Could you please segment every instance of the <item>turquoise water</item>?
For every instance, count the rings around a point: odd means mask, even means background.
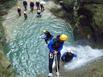
[[[45,77],[47,76],[48,72],[48,53],[49,51],[46,44],[45,45],[45,41],[39,37],[42,35],[42,31],[45,29],[51,32],[54,36],[55,37],[56,35],[64,33],[68,35],[70,40],[67,41],[69,42],[64,44],[66,45],[71,44],[73,41],[73,35],[69,24],[62,20],[57,18],[50,13],[48,13],[45,11],[42,15],[42,17],[37,19],[36,14],[32,13],[29,13],[28,18],[25,22],[23,18],[23,17],[15,19],[13,19],[15,20],[11,23],[15,25],[14,26],[13,28],[12,26],[11,35],[14,39],[13,40],[9,40],[8,43],[9,50],[7,54],[13,66],[13,67],[16,71],[18,77],[37,77],[37,75],[46,75]],[[68,29],[67,27],[68,25]]]

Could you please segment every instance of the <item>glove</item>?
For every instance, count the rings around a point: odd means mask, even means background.
[[[58,51],[54,51],[54,55],[57,55]]]

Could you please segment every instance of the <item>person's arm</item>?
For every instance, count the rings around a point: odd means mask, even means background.
[[[48,48],[49,48],[51,53],[55,52],[54,51],[53,47],[52,49],[53,40],[50,40],[49,45],[48,43]]]
[[[73,53],[72,52],[73,56],[73,57],[77,57],[77,55]]]
[[[43,39],[47,39],[46,35],[44,34],[40,36],[42,40]]]

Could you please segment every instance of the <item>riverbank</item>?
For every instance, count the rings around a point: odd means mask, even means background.
[[[8,0],[9,1],[4,0],[0,0],[0,77],[15,77],[11,64],[7,58],[5,53],[6,45],[6,39],[4,29],[2,23],[5,19],[2,17],[7,14],[9,9],[14,5],[15,5],[15,1],[11,0],[12,1]],[[11,6],[11,4],[12,4],[12,5]]]

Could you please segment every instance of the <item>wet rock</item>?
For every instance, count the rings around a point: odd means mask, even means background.
[[[5,69],[7,69],[10,64],[10,63],[3,53],[4,52],[0,51],[0,65]]]
[[[0,14],[0,16],[6,15],[8,13],[5,11],[1,11]]]

